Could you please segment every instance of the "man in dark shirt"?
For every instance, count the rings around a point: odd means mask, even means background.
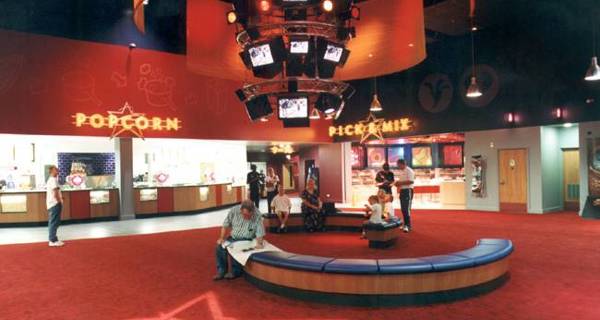
[[[250,200],[254,201],[255,206],[258,210],[259,206],[260,198],[260,176],[258,172],[255,170],[257,169],[256,165],[252,164],[250,167],[252,171],[247,174],[247,183],[249,187],[250,195]]]
[[[384,190],[387,194],[392,194],[392,186],[394,182],[394,175],[392,171],[390,171],[389,165],[387,162],[383,164],[383,170],[379,171],[376,175],[375,179],[379,188],[380,189]]]

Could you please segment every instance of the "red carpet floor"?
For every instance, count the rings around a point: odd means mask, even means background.
[[[502,237],[512,239],[515,247],[511,262],[511,279],[506,285],[487,295],[457,302],[429,306],[375,309],[337,306],[297,301],[260,291],[242,279],[226,282],[211,282],[214,271],[214,244],[218,231],[213,229],[91,240],[72,241],[62,248],[49,248],[44,244],[0,246],[0,319],[314,319],[586,319],[600,319],[600,221],[583,220],[572,213],[537,215],[520,215],[468,212],[420,212],[414,215],[414,232],[402,237],[395,249],[385,251],[368,249],[355,233],[295,234],[269,236],[269,240],[288,251],[310,254],[344,257],[410,257],[451,252],[470,247],[480,237]]]

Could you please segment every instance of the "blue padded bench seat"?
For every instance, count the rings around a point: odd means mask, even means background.
[[[467,268],[475,266],[473,259],[468,257],[453,255],[455,254],[449,254],[445,255],[437,255],[433,256],[421,257],[419,258],[431,264],[434,271],[447,271]]]
[[[434,270],[430,262],[428,262],[419,258],[403,258],[399,259],[386,259],[378,260],[379,269],[379,273],[384,274],[409,274],[430,272]]]
[[[250,260],[263,263],[268,265],[306,271],[316,271],[318,272],[323,271],[325,265],[335,258],[320,257],[318,256],[300,255],[281,251],[279,252],[263,252],[255,253],[250,256]]]
[[[395,220],[389,220],[383,221],[385,222],[381,224],[369,223],[365,223],[364,226],[366,230],[373,230],[382,231],[397,228],[401,225],[401,221],[393,219]]]
[[[373,259],[335,259],[325,265],[324,272],[329,273],[357,274],[377,274],[379,270],[377,260]]]
[[[509,255],[513,250],[512,242],[510,240],[500,239],[480,239],[476,246],[472,248],[458,252],[453,253],[453,255],[467,257],[473,259],[476,266],[493,262],[501,259]]]
[[[251,254],[250,260],[273,266],[291,269],[308,271],[345,274],[406,274],[449,271],[468,268],[490,263],[503,259],[512,253],[513,247],[511,240],[499,239],[480,239],[475,247],[465,250],[448,254],[414,258],[392,259],[339,259],[306,255],[301,255],[285,252],[262,252]]]

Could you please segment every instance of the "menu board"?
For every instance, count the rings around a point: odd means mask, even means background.
[[[392,168],[397,166],[397,161],[401,159],[406,159],[404,147],[400,146],[396,146],[398,147],[389,147],[388,150],[388,162]]]
[[[382,167],[382,166],[386,161],[385,148],[383,147],[369,147],[367,150],[368,166],[371,167]]]
[[[351,158],[352,164],[352,168],[355,169],[363,169],[365,166],[365,152],[363,147],[361,146],[352,146],[351,150],[351,154],[352,160]]]
[[[420,146],[412,148],[412,167],[432,167],[433,163],[432,158],[432,150],[430,146]]]

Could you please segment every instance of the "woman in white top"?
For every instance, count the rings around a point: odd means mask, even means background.
[[[267,175],[265,179],[265,187],[267,192],[268,210],[268,214],[272,213],[272,208],[271,204],[273,199],[277,194],[278,187],[279,183],[279,178],[275,173],[274,169],[270,166],[267,171]]]

